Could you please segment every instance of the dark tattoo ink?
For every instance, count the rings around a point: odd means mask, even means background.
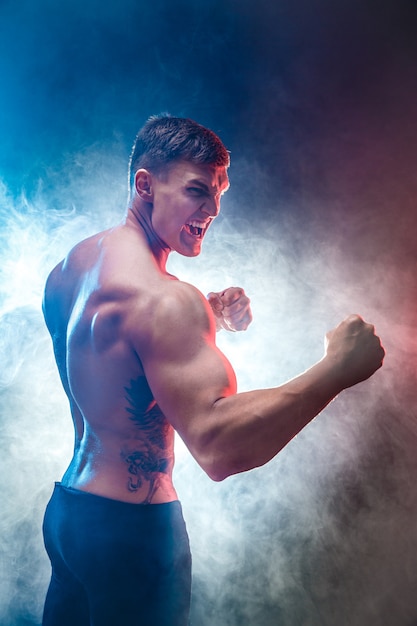
[[[145,504],[151,502],[153,496],[159,485],[160,473],[166,472],[170,464],[170,459],[167,455],[166,444],[167,436],[170,426],[155,401],[146,379],[142,376],[136,380],[132,380],[129,387],[125,388],[127,401],[130,405],[125,410],[130,414],[129,418],[138,428],[134,449],[130,446],[121,450],[121,455],[127,465],[129,475],[128,478],[127,487],[130,492],[135,492],[148,482],[148,492],[143,502]]]

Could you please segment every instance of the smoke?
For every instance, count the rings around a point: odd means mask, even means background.
[[[400,276],[402,293],[412,299],[413,275],[403,265],[403,257],[416,254],[407,237],[412,224],[412,211],[404,222],[399,244],[390,246],[390,264],[382,281],[380,263],[354,259],[346,246],[358,246],[358,231],[376,258],[392,227],[392,214],[375,230],[373,220],[338,209],[344,220],[343,232],[335,234],[334,221],[312,214],[302,226],[294,228],[296,207],[286,207],[277,218],[254,216],[251,207],[234,202],[233,187],[224,201],[223,213],[209,232],[201,258],[191,260],[173,256],[170,270],[206,292],[233,284],[244,286],[253,301],[254,323],[244,334],[219,335],[219,343],[236,368],[240,390],[277,385],[312,364],[322,353],[324,332],[354,309],[376,322],[388,352],[385,367],[370,381],[342,395],[267,466],[217,484],[209,482],[178,439],[175,480],[183,505],[194,552],[193,623],[198,625],[281,624],[412,624],[416,616],[414,596],[416,531],[413,524],[417,505],[414,489],[416,431],[415,418],[415,345],[413,315],[402,302],[391,304],[392,290]],[[75,158],[67,178],[60,177],[59,193],[40,185],[34,199],[10,196],[3,185],[2,202],[1,360],[2,450],[1,492],[3,497],[1,624],[38,623],[49,572],[40,532],[43,512],[54,480],[58,480],[71,456],[72,436],[67,404],[54,366],[50,342],[43,325],[40,311],[42,288],[48,271],[77,240],[122,218],[125,201],[125,164],[96,147]],[[237,158],[233,166],[236,178],[249,166]],[[90,169],[101,163],[97,184]],[[390,303],[384,311],[378,307],[382,302]]]
[[[340,3],[338,11],[327,0],[258,5],[230,2],[230,14],[214,0],[200,10],[182,1],[173,13],[163,2],[139,9],[129,1],[120,9],[91,1],[58,7],[44,1],[41,21],[26,2],[18,40],[10,27],[17,12],[10,2],[2,3],[2,36],[15,62],[13,72],[2,58],[2,74],[9,88],[1,94],[2,110],[11,111],[14,103],[32,102],[31,116],[22,103],[10,116],[10,128],[0,119],[5,140],[3,178],[0,190],[0,492],[2,497],[0,579],[0,623],[9,626],[39,624],[50,571],[41,536],[42,515],[55,479],[59,480],[71,456],[73,438],[67,402],[61,387],[41,313],[42,290],[47,274],[76,241],[120,221],[126,205],[126,169],[129,145],[145,116],[164,109],[188,115],[220,131],[232,153],[231,187],[198,259],[171,258],[170,271],[206,292],[240,284],[251,298],[255,321],[245,333],[219,333],[218,342],[236,369],[240,391],[279,385],[322,357],[324,333],[353,311],[375,324],[387,351],[384,367],[370,380],[342,394],[267,466],[212,484],[177,438],[175,481],[183,506],[192,545],[194,574],[192,624],[200,626],[411,626],[417,622],[416,583],[416,379],[417,375],[416,302],[416,128],[414,120],[415,10],[411,2],[382,2],[375,14],[372,2]],[[25,131],[30,137],[24,149],[16,147]]]

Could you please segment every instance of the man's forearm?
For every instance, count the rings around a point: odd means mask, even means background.
[[[343,389],[329,359],[325,358],[304,373],[281,386],[276,388],[246,392],[219,399],[215,402],[201,442],[202,464],[205,470],[213,480],[222,480],[228,476],[263,465],[271,459],[327,405]]]

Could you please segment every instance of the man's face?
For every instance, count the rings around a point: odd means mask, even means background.
[[[151,220],[153,228],[160,239],[171,249],[185,256],[191,257],[200,254],[203,239],[212,221],[219,213],[221,195],[230,187],[226,167],[218,167],[206,164],[197,164],[187,161],[178,161],[170,166],[167,172],[160,177],[153,176],[153,204]]]

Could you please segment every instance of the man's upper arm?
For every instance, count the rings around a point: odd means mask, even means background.
[[[215,322],[209,306],[204,297],[193,286],[173,281],[153,305],[150,321],[143,327],[140,319],[135,320],[139,330],[134,333],[134,346],[143,365],[146,377],[157,403],[169,421],[178,432],[199,462],[203,461],[200,456],[204,447],[204,442],[210,435],[214,417],[212,409],[217,400],[230,395],[236,392],[236,381],[231,365],[215,345]]]

